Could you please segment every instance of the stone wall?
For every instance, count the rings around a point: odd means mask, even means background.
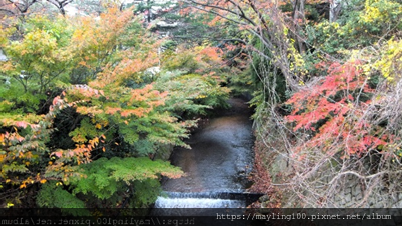
[[[323,166],[317,170],[317,173],[310,175],[310,178],[301,180],[298,174],[293,166],[296,162],[287,155],[283,153],[273,151],[265,155],[273,186],[283,192],[283,207],[291,208],[295,207],[330,208],[398,208],[402,209],[402,191],[395,187],[400,187],[401,183],[396,177],[395,180],[389,179],[390,183],[381,181],[383,177],[371,177],[363,178],[353,174],[354,172],[342,174],[336,169]],[[303,173],[301,171],[302,167],[299,167],[299,174]],[[305,196],[305,200],[298,195]],[[322,202],[317,201],[322,199]]]

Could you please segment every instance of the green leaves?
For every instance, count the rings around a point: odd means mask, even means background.
[[[79,143],[84,143],[88,142],[88,140],[92,139],[101,135],[101,134],[91,122],[90,124],[90,119],[88,118],[84,118],[81,122],[81,126],[77,128],[73,131],[68,134],[72,137],[72,138],[74,142]]]
[[[82,172],[82,177],[78,178],[72,178],[68,181],[74,188],[74,194],[81,192],[85,194],[91,193],[100,199],[106,199],[111,198],[119,189],[120,191],[122,187],[131,185],[134,181],[143,181],[149,179],[158,179],[160,175],[166,176],[170,178],[180,178],[184,173],[178,168],[171,165],[167,162],[160,160],[153,161],[146,157],[136,158],[120,158],[114,157],[110,159],[102,158],[81,166]]]
[[[157,160],[153,161],[146,157],[134,158],[124,158],[124,159],[113,157],[115,158],[110,159],[105,167],[106,168],[112,171],[110,176],[118,181],[123,181],[129,185],[133,181],[137,180],[141,181],[145,179],[157,179],[159,174],[171,178],[180,178],[184,173],[177,167],[170,165],[170,163],[161,160]]]
[[[134,142],[133,146],[135,150],[136,153],[140,156],[145,156],[149,154],[154,154],[156,151],[156,145],[151,141],[147,139],[141,139]]]
[[[226,100],[228,99],[230,90],[225,87],[221,87],[218,80],[215,78],[213,73],[204,75],[194,74],[186,74],[185,72],[179,71],[168,72],[164,71],[155,81],[155,88],[161,91],[169,92],[167,93],[171,94],[167,97],[166,104],[160,107],[166,111],[173,112],[178,116],[184,113],[189,114],[186,116],[192,116],[202,114],[206,114],[206,110],[218,107],[226,107],[227,105]]]
[[[37,197],[36,202],[39,207],[44,208],[58,208],[62,209],[62,212],[67,214],[71,216],[90,216],[89,212],[85,208],[85,202],[81,200],[74,195],[63,189],[63,186],[57,185],[59,184],[55,182],[51,182],[43,185]]]
[[[71,21],[67,18],[49,18],[42,16],[26,16],[26,23],[21,25],[24,36],[11,40],[12,29],[0,33],[0,42],[10,61],[1,62],[1,77],[8,85],[0,87],[0,121],[2,128],[0,135],[0,154],[1,178],[8,182],[3,187],[11,190],[24,192],[43,184],[36,203],[41,207],[96,207],[102,205],[99,200],[107,200],[114,207],[129,188],[135,191],[134,205],[143,207],[151,203],[160,191],[159,179],[163,176],[176,179],[184,174],[179,169],[162,160],[150,160],[167,154],[173,146],[190,147],[182,141],[189,136],[189,128],[195,126],[196,120],[183,121],[188,117],[179,118],[185,114],[197,115],[205,113],[205,109],[224,106],[230,89],[220,87],[220,78],[216,74],[221,66],[220,53],[217,48],[204,47],[196,49],[196,55],[189,51],[176,57],[180,62],[171,62],[171,68],[187,68],[195,73],[149,78],[145,72],[148,68],[155,67],[160,61],[157,50],[161,43],[143,29],[130,10],[122,12],[117,7],[101,15],[98,21],[91,17],[79,17]],[[84,199],[89,200],[90,204],[83,204]]]
[[[11,163],[13,164],[8,165],[4,165],[2,169],[2,173],[15,172],[23,173],[28,172],[28,170],[26,166],[24,165],[20,165],[15,162]]]
[[[161,194],[162,190],[161,186],[158,180],[156,179],[145,179],[143,180],[138,180],[133,182],[133,186],[135,187],[134,195],[133,204],[132,206],[138,208],[145,208],[154,203],[159,195]]]
[[[54,85],[55,79],[63,80],[63,77],[67,77],[71,66],[72,55],[71,48],[68,47],[68,41],[71,36],[68,32],[69,28],[64,24],[63,28],[55,25],[64,23],[64,19],[57,19],[53,22],[45,17],[38,16],[27,19],[27,23],[22,26],[25,30],[25,34],[19,41],[13,41],[9,38],[7,45],[4,45],[4,50],[9,60],[6,62],[0,62],[2,66],[1,72],[9,76],[10,86],[5,90],[1,90],[2,96],[20,105],[23,103],[25,112],[35,112],[39,110],[39,103],[47,98],[45,94],[48,89]],[[63,34],[63,38],[61,38],[60,34]]]
[[[103,158],[81,166],[80,169],[82,169],[80,177],[74,177],[70,178],[69,183],[74,187],[73,194],[81,193],[86,194],[91,193],[96,197],[100,199],[108,199],[119,190],[120,190],[123,185],[114,179],[110,177],[111,170],[105,167],[111,163],[105,158]]]

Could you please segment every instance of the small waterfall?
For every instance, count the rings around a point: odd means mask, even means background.
[[[155,203],[155,208],[246,208],[246,199],[236,199],[235,193],[223,192],[222,193],[216,192],[187,193],[175,192],[166,192],[166,196],[159,196]]]
[[[211,198],[169,198],[159,197],[156,202],[155,204],[155,208],[237,208],[244,207],[245,203],[244,201],[238,200],[217,199]]]

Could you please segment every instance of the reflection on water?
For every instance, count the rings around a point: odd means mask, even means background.
[[[155,206],[162,208],[220,208],[245,206],[245,201],[224,197],[200,197],[200,194],[217,194],[238,193],[244,191],[245,182],[247,179],[247,174],[251,172],[253,161],[252,147],[254,139],[252,132],[252,123],[250,119],[250,111],[244,100],[232,98],[229,102],[233,108],[218,113],[220,116],[210,119],[206,126],[197,131],[193,135],[187,142],[191,146],[191,150],[180,148],[175,149],[171,158],[172,164],[180,167],[188,176],[177,179],[170,179],[163,182],[163,190],[171,193],[169,197],[159,197]]]

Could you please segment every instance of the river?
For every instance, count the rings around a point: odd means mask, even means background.
[[[242,196],[249,182],[247,178],[252,169],[253,163],[253,153],[252,149],[254,138],[252,131],[251,111],[245,100],[238,98],[232,98],[227,102],[232,106],[228,109],[215,112],[215,116],[208,119],[201,127],[196,130],[187,142],[191,147],[191,149],[177,148],[173,151],[171,158],[171,164],[178,166],[186,173],[186,176],[178,179],[168,179],[163,181],[162,185],[164,192],[157,200],[155,204],[155,208],[237,208],[246,206],[246,199]]]

